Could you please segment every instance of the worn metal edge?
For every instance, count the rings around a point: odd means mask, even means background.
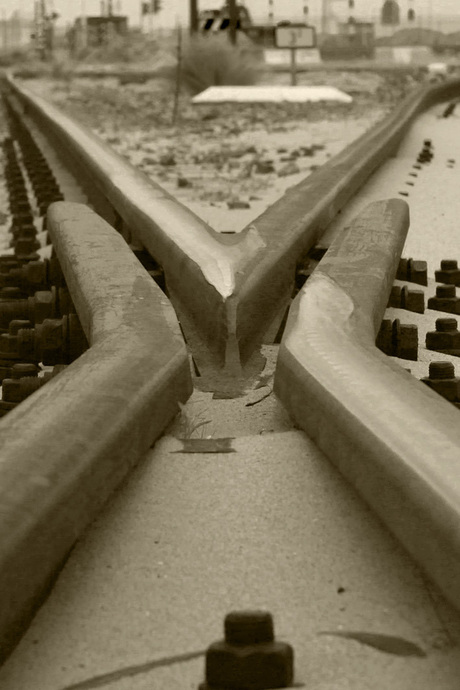
[[[275,391],[297,423],[330,459],[453,604],[460,609],[460,487],[458,483],[458,469],[460,457],[460,430],[458,410],[395,364],[375,347],[375,338],[385,307],[407,230],[407,213],[401,200],[371,203],[355,220],[349,230],[332,244],[326,257],[294,301],[281,345],[275,377]]]
[[[29,113],[33,111],[49,131],[53,131],[72,158],[90,170],[92,176],[121,217],[135,232],[138,239],[163,266],[172,301],[195,325],[219,364],[232,367],[236,361],[245,362],[260,343],[268,324],[289,301],[293,286],[296,262],[312,247],[331,221],[374,172],[394,151],[417,114],[436,102],[453,97],[460,92],[460,80],[450,80],[443,84],[425,86],[409,95],[398,108],[319,169],[290,190],[236,236],[223,238],[159,186],[126,162],[104,143],[57,109],[9,78],[8,84],[20,98]]]
[[[51,206],[48,215],[48,227],[91,347],[64,371],[27,399],[0,421],[0,509],[2,528],[0,544],[0,661],[4,661],[18,641],[53,582],[73,545],[107,500],[179,410],[178,402],[185,402],[193,390],[187,354],[173,309],[165,296],[135,258],[120,235],[89,209],[81,205],[60,202]]]

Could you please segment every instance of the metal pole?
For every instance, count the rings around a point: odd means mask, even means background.
[[[306,25],[308,23],[309,9],[308,4],[308,0],[304,0],[303,5],[303,20]]]
[[[229,9],[229,38],[232,45],[236,45],[237,39],[238,10],[237,7],[236,0],[230,0],[228,5]]]
[[[198,0],[190,0],[190,32],[192,35],[198,33],[199,28],[198,15]]]
[[[2,30],[2,48],[4,51],[7,47],[7,26],[6,13],[4,9],[3,8],[1,12]]]
[[[322,0],[322,5],[321,26],[321,31],[324,35],[325,34],[327,29],[327,0]]]
[[[268,14],[268,21],[271,26],[274,22],[274,21],[273,0],[268,0],[269,9]]]
[[[297,83],[296,60],[296,48],[290,48],[291,54],[291,85],[296,87]]]

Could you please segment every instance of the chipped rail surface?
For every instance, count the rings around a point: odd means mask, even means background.
[[[287,193],[239,234],[224,238],[146,176],[125,161],[99,139],[39,97],[9,79],[9,86],[27,114],[34,117],[52,138],[57,140],[68,158],[100,191],[137,240],[143,244],[163,267],[172,301],[193,323],[220,363],[244,362],[259,343],[269,323],[288,302],[293,285],[296,262],[313,245],[327,225],[370,176],[395,150],[415,117],[431,104],[460,95],[460,80],[452,80],[440,85],[423,87],[410,95],[395,111]]]
[[[148,449],[178,411],[178,401],[184,402],[191,393],[192,387],[187,355],[175,314],[166,297],[139,263],[117,232],[83,205],[58,202],[48,211],[49,231],[91,348],[62,372],[0,421],[1,449],[0,480],[2,530],[0,550],[0,658],[4,659],[17,640],[75,542],[131,468]]]
[[[376,348],[375,341],[392,285],[408,226],[408,208],[405,202],[396,199],[370,204],[355,220],[346,232],[332,243],[326,256],[292,305],[279,355],[274,389],[293,417],[346,477],[455,606],[460,609],[460,489],[458,483],[458,464],[460,456],[460,432],[457,409],[404,371]]]

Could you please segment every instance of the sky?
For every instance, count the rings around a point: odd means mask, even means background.
[[[435,20],[439,15],[456,15],[460,18],[460,0],[398,0],[403,13],[407,14],[407,9],[412,6],[419,16],[431,17]],[[60,14],[60,23],[68,23],[81,14],[100,14],[101,0],[46,0],[48,11],[53,10]],[[322,0],[273,0],[275,21],[288,18],[301,18],[303,5],[308,4],[311,18],[320,15]],[[177,18],[184,25],[188,23],[189,0],[161,0],[163,9],[155,18],[159,25],[173,25]],[[34,0],[0,0],[0,15],[7,18],[15,9],[24,15],[33,13]],[[357,18],[370,19],[377,16],[384,0],[355,0],[355,14]],[[138,24],[140,15],[140,0],[113,0],[115,10],[120,9],[122,14],[128,14],[130,24]],[[269,0],[245,0],[245,4],[255,20],[267,21]],[[200,10],[219,7],[223,4],[223,0],[198,0]],[[336,6],[338,12],[347,10],[347,0],[328,0]]]

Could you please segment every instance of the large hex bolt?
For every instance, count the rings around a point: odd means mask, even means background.
[[[2,385],[2,396],[4,401],[12,403],[18,403],[22,401],[42,386],[50,379],[46,374],[42,377],[24,377],[17,379],[4,379]]]
[[[18,349],[19,346],[18,341],[18,333],[31,328],[32,324],[27,320],[14,319],[10,323],[8,333],[4,333],[0,334],[0,358],[3,360],[21,360]],[[31,362],[40,361],[29,357],[24,361]]]
[[[274,641],[273,619],[270,613],[263,611],[235,611],[225,616],[225,639],[211,644],[206,653],[206,682],[199,685],[199,690],[261,690],[288,687],[293,682],[293,663],[294,655],[292,647],[287,643]]]
[[[49,291],[38,291],[32,296],[26,299],[14,299],[9,302],[5,301],[0,301],[0,328],[8,327],[9,322],[13,319],[27,319],[34,323],[40,323],[46,318],[52,318],[57,316],[56,295],[56,290],[53,286]]]
[[[427,385],[450,402],[457,402],[460,398],[460,379],[455,376],[455,371],[453,363],[449,361],[437,361],[429,363],[429,377],[420,380]]]
[[[41,248],[40,242],[34,237],[19,237],[14,243],[15,255],[21,256],[29,254]]]
[[[444,352],[449,352],[453,350],[460,351],[460,333],[457,328],[457,319],[450,317],[436,319],[436,330],[427,333],[426,338],[426,348],[432,350]]]
[[[17,286],[26,293],[32,294],[38,290],[50,289],[51,285],[58,286],[63,286],[65,281],[58,260],[55,258],[38,261],[31,261],[21,266],[17,265],[11,266],[0,264],[0,285],[11,286]]]
[[[415,260],[410,258],[408,259],[400,259],[396,275],[397,279],[414,283],[425,286],[428,286],[427,269],[427,264],[425,261]]]
[[[19,357],[28,361],[41,361],[45,365],[68,364],[82,354],[88,347],[87,341],[76,314],[70,314],[60,319],[46,319],[35,327],[19,331],[17,337],[17,348]]]
[[[52,372],[44,372],[43,376],[31,375],[7,379],[3,380],[2,390],[3,400],[10,403],[18,404],[44,385],[61,371],[67,367],[61,365],[53,368]],[[15,369],[21,365],[17,364],[12,368]],[[33,365],[22,365],[24,367]]]
[[[436,296],[428,298],[428,308],[431,309],[459,315],[460,313],[460,299],[456,295],[456,286],[452,284],[444,284],[436,287]]]
[[[460,270],[458,267],[458,262],[454,260],[442,260],[441,262],[440,269],[435,271],[435,280],[438,282],[448,284],[460,285]]]

